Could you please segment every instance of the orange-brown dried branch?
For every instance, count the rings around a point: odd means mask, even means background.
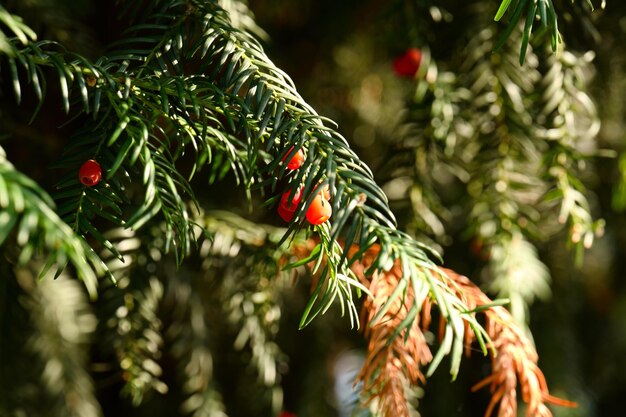
[[[366,336],[369,340],[365,364],[358,377],[363,383],[363,390],[370,402],[376,402],[379,411],[383,417],[409,417],[409,409],[405,395],[406,385],[425,383],[425,377],[421,370],[432,361],[433,357],[422,331],[428,329],[431,323],[431,307],[436,301],[428,297],[421,301],[420,312],[409,327],[394,338],[396,330],[407,316],[416,301],[411,285],[404,289],[404,296],[395,298],[389,308],[377,322],[372,324],[373,320],[387,302],[398,285],[403,285],[401,264],[397,261],[388,272],[376,272],[368,279],[365,272],[373,263],[380,250],[379,245],[374,245],[363,254],[362,259],[353,264],[352,269],[373,296],[364,302],[362,314]],[[538,356],[535,348],[507,310],[499,306],[492,306],[482,312],[486,319],[485,328],[498,355],[492,356],[492,374],[472,387],[473,392],[490,385],[492,397],[485,414],[490,417],[498,406],[497,417],[515,417],[517,413],[517,392],[519,387],[522,399],[527,404],[526,417],[553,417],[547,405],[575,406],[575,403],[550,396],[544,375],[537,364]],[[491,300],[468,278],[448,269],[441,268],[448,278],[446,282],[470,310],[493,304]],[[466,321],[464,340],[467,354],[475,338]],[[309,253],[314,243],[296,250],[303,257]],[[359,250],[354,246],[349,249],[349,259]],[[433,279],[444,280],[443,276],[433,273]]]
[[[430,304],[421,307],[421,314],[417,316],[409,328],[402,331],[392,340],[393,335],[416,302],[411,288],[406,288],[404,297],[395,298],[386,312],[376,323],[372,324],[374,318],[388,301],[392,293],[401,282],[402,272],[401,266],[397,262],[390,271],[375,273],[371,278],[369,289],[373,297],[366,299],[362,312],[366,336],[369,339],[367,357],[359,378],[363,383],[363,390],[368,393],[369,402],[375,401],[382,417],[408,417],[410,412],[405,393],[406,385],[426,382],[421,367],[432,361],[432,355],[420,326],[421,322],[428,323],[430,319]],[[359,278],[365,282],[364,270],[370,266],[377,253],[377,246],[366,252],[361,262],[354,264],[353,269]]]
[[[484,311],[486,322],[485,328],[498,355],[492,357],[492,374],[472,387],[473,392],[489,385],[491,390],[492,397],[485,414],[486,417],[491,416],[499,403],[497,417],[514,417],[517,413],[517,391],[519,386],[522,399],[527,405],[526,412],[526,417],[552,417],[552,413],[545,404],[549,403],[564,406],[575,406],[574,403],[550,396],[544,375],[537,364],[538,360],[537,352],[532,344],[507,310],[499,306],[494,306]],[[446,274],[457,283],[467,304],[470,309],[490,304],[491,300],[474,284],[466,277],[458,274],[451,270],[445,269]]]

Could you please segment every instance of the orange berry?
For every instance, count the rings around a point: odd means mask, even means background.
[[[299,169],[302,165],[304,163],[305,157],[303,152],[302,149],[298,149],[298,150],[295,155],[291,158],[287,164],[288,169],[293,170]],[[282,160],[285,161],[287,157],[292,151],[294,147],[291,147],[283,158]]]
[[[325,222],[331,217],[332,213],[332,208],[330,202],[324,199],[323,193],[318,193],[314,198],[311,204],[307,210],[306,215],[307,220],[313,225],[317,225],[321,224]]]

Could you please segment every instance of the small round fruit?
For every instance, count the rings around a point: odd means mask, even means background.
[[[296,170],[300,168],[303,164],[305,159],[304,153],[303,153],[302,149],[298,149],[298,150],[295,155],[292,156],[292,157],[287,164],[287,168],[291,170]],[[284,162],[290,153],[291,154],[293,148],[292,146],[283,158]]]
[[[416,48],[409,48],[404,54],[395,59],[393,65],[395,73],[399,76],[409,78],[413,78],[417,72],[421,64],[422,54],[420,50]]]
[[[97,185],[101,181],[102,177],[102,170],[99,163],[92,159],[85,162],[81,167],[79,171],[79,178],[80,182],[86,186],[91,187]]]
[[[306,217],[309,222],[313,225],[317,225],[321,224],[325,222],[331,217],[332,213],[332,208],[330,202],[324,199],[323,194],[319,192],[314,198],[306,213]]]
[[[300,202],[302,195],[302,190],[298,189],[290,198],[291,191],[288,191],[282,194],[277,210],[280,217],[287,222],[290,222],[294,215],[298,204]]]
[[[277,211],[280,217],[286,222],[291,222],[292,219],[295,213],[295,210],[289,210],[284,207],[285,206],[279,205],[277,209]]]
[[[300,201],[302,197],[302,190],[299,188],[296,192],[292,194],[289,190],[282,194],[281,199],[279,205],[283,207],[288,210],[295,211],[297,206]],[[288,200],[291,193],[291,201]]]

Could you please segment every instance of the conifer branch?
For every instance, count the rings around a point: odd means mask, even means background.
[[[245,0],[219,0],[218,4],[228,15],[233,27],[241,31],[250,33],[265,42],[269,41],[269,36],[256,22],[253,14]]]
[[[95,298],[97,290],[97,275],[102,275],[107,268],[85,241],[74,233],[69,226],[60,219],[55,212],[53,200],[30,179],[18,172],[6,158],[4,151],[0,146],[0,243],[4,248],[7,241],[16,243],[17,251],[13,254],[16,264],[25,265],[33,256],[44,255],[48,262],[41,273],[41,277],[53,266],[61,270],[70,262],[75,269],[78,277],[82,279],[91,297]]]
[[[417,75],[417,91],[407,120],[409,124],[403,146],[413,150],[414,158],[400,163],[412,165],[414,190],[411,194],[416,217],[421,217],[421,223],[430,224],[436,238],[442,238],[449,224],[456,220],[447,211],[441,209],[442,179],[455,187],[464,186],[471,202],[466,234],[475,236],[476,242],[490,261],[485,274],[500,297],[511,299],[521,323],[526,321],[526,305],[536,297],[545,296],[548,277],[547,270],[539,260],[535,249],[526,240],[539,236],[541,216],[536,207],[547,185],[536,180],[537,173],[542,172],[541,155],[545,145],[531,134],[541,128],[533,122],[531,94],[539,77],[536,56],[529,50],[526,68],[522,68],[514,61],[512,48],[505,46],[497,53],[490,54],[494,34],[488,28],[472,38],[463,61],[461,78],[440,70],[427,52]],[[532,281],[525,281],[523,295],[516,277],[533,277]],[[528,249],[523,251],[512,251],[514,242],[517,249]],[[393,163],[399,171],[401,164]]]
[[[489,291],[499,298],[504,298],[510,301],[509,310],[518,323],[525,325],[529,320],[528,308],[537,299],[544,301],[548,299],[551,295],[550,283],[551,281],[548,269],[539,259],[537,249],[520,233],[515,233],[508,237],[504,237],[491,247],[488,253],[489,258],[488,268],[484,273],[489,282]]]
[[[367,275],[388,271],[397,261],[403,265],[402,285],[421,291],[428,287],[428,297],[439,300],[446,323],[447,345],[436,358],[453,353],[452,373],[456,375],[461,352],[459,348],[462,337],[458,327],[466,307],[444,279],[436,281],[427,278],[437,268],[429,258],[431,250],[398,230],[384,193],[374,181],[370,170],[349,147],[346,140],[303,100],[288,77],[270,61],[255,38],[234,28],[227,13],[214,2],[194,2],[186,9],[178,3],[157,2],[155,12],[128,32],[133,35],[108,57],[94,62],[41,42],[14,47],[15,59],[7,58],[25,68],[36,91],[43,66],[53,68],[61,84],[66,112],[72,105],[72,81],[76,79],[82,111],[93,113],[97,119],[74,137],[71,153],[58,164],[71,172],[60,184],[59,198],[63,198],[62,212],[78,232],[91,235],[121,259],[111,243],[99,232],[93,219],[99,217],[112,223],[137,229],[159,214],[165,219],[167,243],[176,247],[179,260],[189,251],[194,229],[184,200],[194,198],[186,179],[177,172],[176,161],[191,146],[197,156],[192,174],[213,161],[211,179],[216,179],[231,167],[243,187],[268,188],[275,194],[278,181],[287,177],[291,188],[302,187],[303,197],[284,240],[304,226],[304,213],[315,197],[315,187],[329,185],[335,214],[333,223],[314,228],[320,237],[319,249],[311,257],[323,264],[317,286],[303,315],[302,326],[324,312],[337,300],[354,325],[359,325],[355,299],[367,290],[349,268],[377,241],[382,247],[369,266]],[[100,160],[107,176],[99,188],[88,189],[78,183],[75,173],[80,161],[94,157]],[[125,179],[140,179],[146,190],[130,219],[125,213],[129,205],[125,190]],[[288,175],[284,161],[293,148],[302,148],[308,154],[304,164],[295,175]],[[336,240],[345,236],[347,248],[358,242],[361,251],[348,254]],[[186,75],[190,68],[207,76]],[[15,74],[14,85],[21,86],[22,78]]]
[[[439,71],[426,50],[417,78],[417,92],[407,119],[408,127],[403,146],[413,150],[414,158],[394,160],[395,178],[409,163],[414,171],[411,196],[418,225],[428,225],[436,238],[444,238],[447,225],[454,221],[441,207],[440,192],[436,191],[442,178],[466,184],[472,208],[467,233],[475,236],[474,242],[490,265],[484,272],[498,296],[510,299],[514,315],[521,323],[526,322],[526,306],[536,298],[545,298],[549,293],[549,274],[530,241],[548,239],[558,232],[560,226],[552,223],[547,208],[560,207],[560,224],[570,222],[570,232],[579,250],[593,241],[594,234],[601,233],[603,221],[593,219],[583,183],[579,180],[586,157],[579,150],[584,143],[588,147],[598,131],[598,121],[593,103],[586,92],[585,60],[577,60],[567,51],[537,56],[533,50],[528,50],[525,68],[515,62],[513,49],[506,45],[494,54],[488,53],[494,44],[494,34],[488,28],[472,38],[463,61],[461,77]],[[532,91],[542,91],[543,95],[533,95]],[[436,177],[432,172],[444,172]]]
[[[101,414],[86,365],[85,348],[95,322],[83,293],[65,274],[77,273],[96,302],[107,357],[115,364],[114,376],[137,406],[149,403],[149,395],[174,391],[184,415],[226,417],[225,407],[213,376],[214,326],[227,316],[238,350],[249,350],[264,395],[271,393],[274,415],[282,407],[281,370],[284,358],[276,341],[285,281],[308,264],[313,280],[311,299],[302,315],[301,327],[338,305],[354,326],[363,325],[368,342],[367,361],[360,375],[366,401],[384,416],[408,416],[414,411],[409,396],[449,354],[452,379],[458,374],[463,353],[475,338],[485,354],[492,353],[492,374],[476,386],[493,390],[486,416],[512,417],[517,411],[516,392],[519,387],[529,417],[552,417],[546,404],[572,405],[550,396],[530,338],[524,332],[527,305],[549,293],[549,274],[532,242],[553,237],[567,223],[570,241],[582,252],[602,230],[604,221],[593,219],[594,202],[582,179],[591,152],[582,151],[598,132],[598,118],[587,88],[591,56],[570,53],[560,39],[557,11],[566,0],[503,0],[496,18],[510,17],[499,40],[494,30],[475,31],[462,56],[459,74],[439,70],[425,47],[410,110],[402,164],[393,167],[395,179],[400,172],[416,215],[410,234],[399,230],[382,189],[332,121],[320,116],[299,94],[290,78],[270,60],[257,39],[265,37],[245,3],[234,0],[119,0],[121,25],[130,24],[104,57],[92,60],[68,49],[72,44],[43,40],[17,16],[0,7],[0,66],[18,104],[36,98],[35,119],[49,93],[48,82],[58,84],[61,103],[75,132],[56,167],[64,172],[53,198],[10,164],[0,147],[0,274],[12,278],[0,284],[0,327],[9,328],[5,312],[20,312],[11,328],[30,323],[11,343],[22,342],[44,367],[41,392],[55,405],[54,413],[93,417]],[[252,224],[232,214],[202,213],[190,182],[198,177],[211,184],[223,180],[230,174],[252,202],[252,192],[261,194],[266,206],[275,206],[282,193],[300,190],[303,196],[287,229]],[[411,236],[425,233],[442,243],[462,216],[461,227],[483,247],[493,290],[511,300],[511,314],[494,303],[466,278],[434,265],[437,253]],[[30,401],[33,386],[0,382],[0,415],[44,408]],[[320,188],[328,185],[334,214],[331,221],[311,228],[304,216]],[[81,184],[76,174],[83,161],[97,158],[104,170],[103,180],[93,188]],[[62,279],[37,284],[32,268],[47,258],[42,278],[53,268]],[[433,308],[440,314],[439,342],[427,343]],[[300,170],[288,171],[286,161],[299,149],[307,156]],[[468,197],[457,206],[445,198],[442,183]],[[162,355],[174,363],[175,376],[162,377]],[[112,281],[98,290],[98,276],[106,273],[118,279],[117,288]],[[521,45],[520,68],[508,38]],[[540,45],[550,38],[554,55]],[[87,242],[104,248],[97,256]],[[4,379],[19,372],[0,369]],[[358,298],[365,296],[359,322]],[[571,0],[580,6],[592,0]],[[560,224],[550,221],[557,211]]]
[[[107,346],[112,346],[121,378],[125,381],[123,393],[130,397],[134,405],[138,406],[147,402],[148,398],[156,394],[163,395],[170,392],[170,388],[162,379],[162,356],[167,355],[176,362],[176,380],[181,382],[180,386],[172,387],[184,396],[180,406],[181,411],[199,417],[209,415],[226,416],[220,394],[213,383],[213,360],[210,341],[207,305],[212,302],[197,292],[198,280],[183,272],[177,271],[173,260],[166,257],[166,240],[162,235],[166,225],[141,234],[125,229],[112,230],[106,234],[124,258],[124,263],[109,253],[103,254],[111,270],[119,279],[118,286],[103,290],[101,309],[108,318],[102,321],[108,327],[101,330],[106,334]],[[169,325],[163,329],[163,321]]]
[[[263,181],[274,190],[278,180],[285,176],[285,165],[280,163],[292,147],[306,148],[308,157],[291,184],[295,187],[303,180],[303,198],[296,212],[290,231],[302,222],[304,212],[316,194],[311,191],[321,182],[329,184],[337,218],[331,228],[316,228],[321,238],[320,249],[314,257],[326,259],[328,267],[322,270],[317,289],[302,321],[303,326],[318,314],[327,310],[336,297],[340,297],[354,320],[354,305],[351,287],[357,282],[348,265],[359,257],[348,259],[334,239],[344,231],[348,245],[358,241],[364,250],[376,241],[380,241],[384,248],[379,257],[373,262],[371,272],[389,267],[394,260],[402,258],[404,262],[414,264],[415,275],[421,270],[434,268],[423,247],[395,228],[395,220],[388,208],[386,196],[373,181],[371,172],[347,146],[346,141],[332,128],[325,126],[324,122],[297,93],[290,79],[271,63],[255,40],[247,34],[233,30],[219,11],[207,10],[206,26],[210,28],[200,40],[195,48],[211,70],[209,76],[216,78],[217,85],[225,90],[244,95],[259,124],[250,126],[245,133],[253,156],[263,149],[259,146],[265,142],[265,151],[274,153],[268,155],[262,173],[272,175]],[[407,278],[407,280],[419,279],[418,275]],[[226,76],[219,77],[225,70]]]
[[[521,33],[519,60],[520,65],[524,64],[527,52],[530,42],[533,37],[533,31],[538,32],[539,40],[545,32],[549,33],[550,44],[553,52],[557,52],[557,47],[562,41],[561,35],[559,31],[559,21],[558,6],[562,6],[558,0],[501,0],[501,3],[494,17],[494,21],[500,21],[507,13],[509,16],[509,20],[494,47],[496,51],[508,40],[512,33],[520,28],[520,23],[523,22],[523,29]],[[570,0],[571,2],[586,3],[589,11],[594,11],[594,2],[591,0]],[[605,1],[602,0],[600,4],[601,9],[605,7]]]
[[[160,363],[163,345],[162,324],[159,312],[164,295],[164,285],[154,274],[145,274],[146,270],[156,270],[155,259],[148,254],[158,253],[158,247],[146,247],[138,236],[130,230],[117,229],[106,232],[106,237],[112,241],[124,262],[110,253],[101,254],[117,280],[117,285],[107,284],[101,291],[102,295],[99,302],[100,316],[105,318],[100,323],[100,332],[105,342],[100,352],[114,363],[116,378],[125,381],[121,393],[130,399],[133,405],[138,406],[154,392],[165,394],[169,388],[162,380],[162,369]]]
[[[487,321],[485,328],[493,343],[492,368],[492,374],[472,387],[474,391],[489,385],[491,390],[492,397],[484,417],[490,417],[499,403],[497,417],[516,416],[518,406],[517,395],[518,385],[521,391],[521,399],[526,405],[526,417],[552,417],[552,413],[545,404],[551,404],[569,407],[576,407],[576,403],[550,396],[544,374],[537,365],[538,356],[533,344],[526,335],[524,330],[505,308],[498,306],[491,306],[483,311]],[[445,273],[459,285],[459,290],[464,296],[469,306],[474,310],[480,307],[492,304],[491,300],[466,277],[460,275],[451,270],[445,270]]]
[[[18,42],[24,45],[36,39],[36,33],[25,24],[23,23],[23,19],[10,13],[0,4],[0,25],[0,53],[11,55],[13,55],[13,48],[9,39],[10,37],[14,36]],[[8,37],[6,32],[8,28],[9,35]]]
[[[274,412],[282,407],[279,367],[284,359],[274,340],[280,316],[277,296],[284,288],[280,280],[289,273],[279,271],[287,261],[284,257],[292,258],[291,248],[277,245],[285,230],[258,226],[227,212],[195,213],[193,219],[197,232],[208,236],[200,241],[198,254],[206,273],[188,273],[186,268],[176,271],[171,258],[166,257],[166,242],[162,235],[165,225],[140,234],[123,228],[105,233],[122,257],[124,262],[110,253],[103,253],[110,270],[118,279],[117,287],[110,286],[102,290],[101,305],[106,345],[114,347],[115,352],[102,352],[108,356],[114,355],[119,374],[125,381],[123,392],[137,405],[145,403],[151,394],[170,392],[161,378],[161,358],[164,353],[177,361],[177,377],[182,383],[180,390],[185,399],[180,406],[183,411],[197,416],[226,414],[220,394],[213,382],[213,344],[210,334],[214,319],[226,316],[238,333],[235,347],[240,350],[249,344],[253,359],[252,363],[259,373],[259,386],[270,389]],[[169,322],[167,328],[161,329],[163,321]],[[163,352],[164,339],[169,350]]]
[[[403,300],[393,295],[400,282],[402,274],[401,267],[397,263],[391,271],[374,275],[369,288],[373,296],[365,302],[363,309],[365,320],[370,323],[383,311],[387,299],[393,298],[392,304],[377,324],[365,327],[368,340],[368,355],[365,361],[365,365],[358,378],[363,382],[363,390],[368,402],[373,402],[383,417],[407,417],[411,415],[410,410],[411,405],[405,394],[407,385],[425,384],[426,379],[422,369],[434,359],[421,328],[427,328],[430,320],[430,303],[426,301],[424,293],[415,295],[410,289],[405,289],[407,293]],[[409,327],[405,324],[412,321]],[[355,263],[356,268],[361,267]]]
[[[537,132],[540,137],[548,143],[549,147],[544,157],[546,168],[546,179],[552,186],[544,196],[544,201],[552,205],[556,203],[559,209],[558,222],[569,226],[569,240],[577,248],[577,259],[581,262],[583,250],[591,247],[596,236],[602,236],[605,220],[593,218],[585,184],[579,179],[589,159],[596,153],[600,153],[593,142],[600,129],[600,123],[594,102],[587,92],[592,53],[578,56],[568,50],[563,50],[546,58],[542,88],[544,88],[543,105],[538,116],[539,122],[545,127]],[[614,156],[609,152],[604,152],[604,156]]]
[[[448,313],[465,302],[463,294],[453,287],[443,271],[428,271],[423,283],[410,286],[403,280],[405,267],[410,269],[411,265],[397,260],[390,270],[376,273],[369,278],[367,271],[382,249],[379,245],[373,245],[366,250],[360,261],[354,263],[352,267],[355,273],[370,290],[373,296],[367,299],[363,306],[363,315],[368,343],[368,353],[362,370],[358,377],[363,383],[363,392],[367,402],[373,404],[383,417],[394,416],[409,417],[411,408],[407,393],[407,386],[425,383],[425,377],[432,375],[445,355],[450,354],[452,379],[457,375],[465,341],[475,338],[479,341],[484,353],[489,342],[489,338],[469,309],[457,314]],[[439,349],[432,355],[423,332],[431,323],[431,307],[437,305],[442,318],[440,330],[442,337]],[[434,297],[429,295],[432,287],[438,288]],[[349,251],[358,252],[361,248],[352,246]],[[421,370],[428,365],[426,373]]]
[[[31,359],[30,366],[35,368],[41,389],[36,396],[25,394],[32,389],[33,380],[21,380],[21,375],[12,380],[15,385],[13,395],[31,410],[32,414],[52,413],[74,417],[96,417],[102,415],[87,364],[88,352],[88,344],[96,327],[96,319],[92,312],[87,298],[79,283],[62,273],[56,280],[48,279],[39,282],[37,275],[41,265],[30,264],[26,267],[16,269],[16,278],[23,291],[21,298],[22,306],[28,313],[34,336],[27,342],[25,349],[36,356]]]
[[[286,358],[275,340],[279,327],[281,316],[282,293],[287,289],[287,283],[294,271],[280,269],[294,256],[292,252],[307,244],[301,235],[296,238],[290,247],[277,245],[285,230],[250,223],[232,213],[213,211],[199,215],[197,222],[212,236],[201,244],[199,254],[202,259],[207,281],[214,282],[219,276],[219,300],[224,300],[222,307],[228,321],[237,333],[234,343],[234,348],[239,351],[249,348],[251,355],[250,365],[255,368],[259,383],[270,391],[272,413],[279,413],[283,406],[280,368],[286,368]]]
[[[172,309],[171,322],[166,335],[171,344],[171,354],[178,362],[178,378],[182,383],[181,389],[185,399],[180,406],[181,411],[190,414],[194,417],[203,417],[207,416],[226,417],[225,409],[221,395],[216,386],[213,373],[213,355],[211,350],[216,343],[212,343],[208,311],[211,302],[193,289],[197,287],[194,279],[185,274],[172,274],[175,278],[168,283],[168,293],[165,300],[165,304]]]
[[[495,305],[481,290],[468,279],[448,269],[441,269],[443,275],[453,281],[459,296],[470,307],[461,321],[454,324],[458,339],[463,343],[459,347],[469,353],[471,344],[477,339],[482,348],[488,347],[492,354],[493,374],[474,386],[474,390],[492,384],[492,399],[484,416],[489,417],[497,404],[500,404],[498,417],[515,416],[517,411],[516,389],[519,383],[522,393],[522,399],[528,406],[526,410],[527,417],[552,417],[546,403],[572,407],[574,403],[550,396],[542,371],[537,366],[538,356],[531,341],[527,337],[524,329],[504,307]],[[385,319],[367,328],[366,335],[369,339],[368,356],[358,378],[364,382],[363,391],[366,399],[383,416],[410,416],[410,403],[405,396],[405,384],[424,384],[425,379],[422,369],[429,364],[431,370],[439,355],[433,356],[423,334],[431,325],[431,311],[433,304],[425,292],[415,295],[409,287],[402,303],[394,300],[393,306],[384,312]],[[377,296],[384,296],[392,299],[398,280],[402,276],[401,265],[396,263],[392,271],[373,276],[369,289],[375,296],[363,305],[364,320],[371,322],[380,312],[384,305]],[[353,267],[361,279],[365,279],[363,272],[378,248],[369,248],[361,263],[355,263]],[[487,317],[486,331],[478,331],[476,315],[479,311]],[[445,328],[439,328],[441,346],[448,344],[449,337]],[[434,301],[439,309],[446,304]],[[409,321],[413,323],[411,328],[404,326]],[[441,276],[433,275],[432,279],[438,280]]]

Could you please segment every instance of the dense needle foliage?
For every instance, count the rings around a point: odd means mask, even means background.
[[[0,416],[192,415],[197,416],[277,415],[287,409],[301,416],[344,414],[392,416],[447,413],[508,416],[590,416],[605,405],[588,403],[591,393],[579,379],[583,369],[548,367],[548,376],[557,375],[558,394],[579,404],[551,395],[536,350],[554,356],[548,334],[566,318],[534,302],[553,298],[556,311],[573,295],[567,283],[604,275],[605,285],[589,284],[588,293],[600,302],[611,295],[608,273],[622,235],[611,231],[626,203],[626,164],[620,154],[625,133],[623,100],[614,87],[625,85],[619,13],[606,17],[602,10],[624,6],[580,0],[330,2],[262,0],[121,0],[104,5],[91,1],[38,0],[25,2],[6,0],[0,8]],[[331,221],[312,226],[305,216],[319,192],[327,186],[332,207]],[[419,48],[420,64],[414,76],[393,74],[391,61],[410,47]],[[102,180],[94,186],[83,185],[76,173],[91,158],[102,166]],[[283,223],[275,212],[282,195],[302,194],[290,222]],[[347,383],[339,365],[349,350],[356,352]],[[300,149],[305,157],[302,166],[292,171],[286,164]],[[478,391],[470,407],[462,391]],[[420,401],[430,376],[435,389]],[[575,343],[565,356],[579,362]],[[603,312],[617,310],[625,302],[616,301]],[[566,337],[576,339],[568,323]],[[543,322],[533,324],[534,310]]]

